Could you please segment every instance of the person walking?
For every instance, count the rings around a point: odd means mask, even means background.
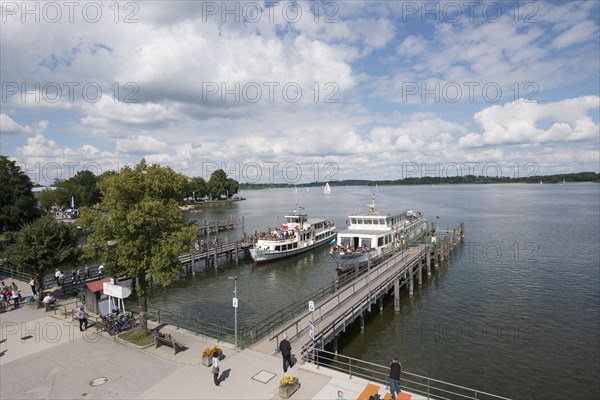
[[[280,343],[279,348],[280,351],[283,359],[283,367],[284,373],[286,373],[288,368],[288,367],[292,368],[291,353],[291,346],[288,340],[287,339],[287,334],[284,334],[283,339]]]
[[[80,331],[84,331],[87,330],[88,323],[87,316],[87,315],[84,309],[84,306],[81,306],[80,309],[79,313],[78,311],[79,325]]]
[[[398,362],[398,357],[394,357],[392,361],[389,366],[390,370],[389,380],[391,396],[391,400],[396,400],[396,395],[401,392],[400,376],[402,371],[402,365]]]
[[[11,293],[11,295],[13,302],[13,309],[15,309],[19,308],[19,299],[20,295],[17,289],[13,289]]]
[[[30,277],[29,286],[30,286],[33,293],[33,296],[35,296],[37,295],[37,291],[35,283],[35,280],[33,276]]]
[[[219,353],[216,351],[213,352],[212,363],[212,371],[214,380],[214,384],[217,386],[221,385],[220,384],[218,377],[219,373]]]

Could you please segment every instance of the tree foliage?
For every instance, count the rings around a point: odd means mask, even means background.
[[[186,197],[195,197],[195,199],[200,199],[208,195],[209,192],[207,183],[204,178],[200,177],[194,177],[189,180],[188,187],[186,193]]]
[[[220,169],[213,172],[207,184],[209,192],[213,199],[218,199],[220,196],[225,195],[229,198],[238,192],[239,187],[239,183],[232,178],[228,178],[224,170]]]
[[[98,258],[105,266],[108,273],[115,276],[130,276],[138,279],[137,293],[139,297],[140,315],[140,331],[146,331],[147,293],[148,278],[162,285],[168,285],[179,276],[181,266],[178,260],[179,255],[190,251],[190,244],[197,234],[195,228],[187,225],[178,206],[184,197],[188,179],[169,168],[156,165],[147,165],[143,158],[134,168],[126,167],[119,173],[104,177],[98,184],[101,194],[101,200],[98,206],[84,211],[81,223],[94,229],[85,247],[85,251],[88,256]]]
[[[24,226],[15,236],[15,243],[9,246],[4,253],[8,264],[16,267],[20,270],[35,276],[40,298],[43,296],[43,278],[47,273],[56,268],[64,270],[75,266],[81,254],[81,250],[77,243],[78,239],[77,233],[71,225],[60,223],[51,216],[44,216]]]
[[[15,162],[10,160],[4,156],[0,156],[0,229],[5,230],[15,230],[23,225],[32,221],[39,217],[39,213],[37,209],[37,203],[32,192],[32,183],[30,179]]]
[[[100,178],[96,176],[91,172],[86,170],[77,172],[74,176],[67,180],[57,179],[53,185],[57,188],[53,190],[47,189],[42,191],[38,198],[43,209],[48,210],[51,206],[56,205],[60,207],[70,207],[72,197],[75,203],[76,208],[91,206],[100,201],[100,192],[96,184]]]

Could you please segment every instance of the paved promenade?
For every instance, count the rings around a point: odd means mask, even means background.
[[[278,386],[283,374],[281,357],[267,355],[248,349],[236,352],[231,345],[169,326],[162,327],[160,332],[169,333],[188,348],[175,355],[173,349],[163,346],[157,349],[153,346],[141,349],[117,339],[96,332],[92,326],[87,332],[80,332],[77,321],[24,304],[18,309],[1,314],[0,351],[0,399],[88,399],[279,399]],[[291,399],[336,399],[338,389],[342,390],[346,399],[356,399],[369,382],[359,378],[349,379],[347,375],[322,367],[318,369],[312,365],[299,363],[287,371],[300,379],[301,386]],[[217,344],[222,347],[226,357],[221,362],[221,385],[214,386],[211,368],[201,365],[201,351]],[[262,371],[267,376],[268,380],[255,377]],[[386,389],[383,385],[378,393],[383,397]],[[412,395],[412,400],[424,397]],[[293,349],[297,355],[300,349]],[[29,295],[24,289],[23,296]]]

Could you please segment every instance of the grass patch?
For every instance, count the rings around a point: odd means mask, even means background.
[[[135,328],[130,331],[120,334],[119,337],[138,346],[146,346],[150,345],[154,343],[154,339],[151,331],[149,330],[143,334],[140,333],[139,329]]]

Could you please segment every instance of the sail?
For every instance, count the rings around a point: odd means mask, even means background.
[[[326,182],[326,184],[323,191],[326,194],[331,194],[331,189],[328,182],[327,184]]]

